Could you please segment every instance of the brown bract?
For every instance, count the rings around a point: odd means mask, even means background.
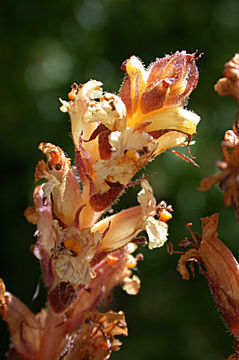
[[[239,102],[239,55],[237,52],[232,59],[228,62],[225,65],[224,77],[218,80],[217,84],[215,86],[215,91],[221,96],[230,96],[234,97],[237,102]]]
[[[177,269],[183,278],[184,279],[189,280],[189,273],[186,267],[187,262],[197,262],[200,266],[200,270],[207,279],[213,295],[214,301],[221,316],[230,329],[231,333],[235,336],[239,336],[239,264],[230,251],[218,238],[217,229],[219,214],[214,214],[214,215],[207,217],[201,219],[202,223],[202,239],[200,245],[197,249],[191,249],[181,256],[179,260]]]

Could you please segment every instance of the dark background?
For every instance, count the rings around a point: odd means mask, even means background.
[[[220,144],[225,130],[232,127],[237,106],[232,98],[219,98],[213,89],[215,82],[221,77],[225,64],[239,49],[239,2],[235,0],[185,0],[98,0],[18,1],[10,0],[1,4],[0,60],[2,94],[0,98],[1,170],[1,275],[5,281],[8,289],[24,301],[33,311],[38,311],[44,304],[44,290],[43,286],[36,301],[31,300],[40,277],[39,265],[29,251],[33,238],[34,227],[24,219],[23,212],[32,201],[34,167],[42,155],[36,148],[41,141],[49,141],[62,147],[70,157],[73,149],[69,135],[70,127],[68,117],[59,111],[59,97],[66,98],[72,82],[82,83],[91,78],[103,81],[105,90],[117,92],[123,78],[123,73],[120,69],[122,62],[132,54],[138,55],[147,65],[157,57],[183,49],[193,53],[196,49],[205,54],[198,62],[200,73],[199,85],[192,95],[188,106],[202,117],[195,146],[191,149],[201,167],[199,169],[170,153],[162,154],[144,170],[145,174],[157,172],[150,180],[158,201],[163,199],[174,206],[174,216],[169,225],[170,239],[175,245],[187,235],[186,223],[192,220],[194,231],[200,231],[200,217],[220,211],[219,234],[235,255],[239,253],[238,227],[233,210],[224,208],[222,194],[217,187],[206,193],[198,193],[196,189],[201,179],[216,172],[216,160],[221,159]],[[176,271],[177,255],[169,256],[165,247],[151,251],[144,248],[145,261],[140,264],[138,272],[142,282],[141,292],[135,297],[126,295],[119,289],[115,290],[114,310],[125,310],[129,328],[129,337],[124,340],[122,350],[113,356],[114,359],[137,360],[141,359],[214,360],[226,358],[232,351],[232,339],[221,321],[211,298],[206,280],[196,272],[196,278],[184,282]],[[136,204],[136,196],[140,186],[127,190],[115,208],[124,208]],[[8,347],[8,337],[6,324],[1,321],[0,347],[2,360]]]

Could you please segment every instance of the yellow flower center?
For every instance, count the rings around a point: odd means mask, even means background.
[[[77,240],[69,238],[68,238],[64,241],[64,245],[66,249],[71,250],[78,254],[82,252],[82,248]]]

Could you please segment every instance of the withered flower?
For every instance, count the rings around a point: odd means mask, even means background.
[[[237,52],[232,59],[228,62],[225,64],[224,77],[218,80],[217,84],[215,86],[215,91],[221,96],[230,96],[234,97],[237,102],[239,103],[239,55]]]
[[[221,189],[224,193],[224,202],[226,207],[233,205],[236,211],[237,220],[239,223],[239,112],[237,112],[235,121],[232,130],[225,131],[224,140],[221,145],[223,160],[218,162],[218,167],[221,171],[220,173],[203,179],[200,184],[199,189],[201,191],[207,191],[218,182]],[[215,91],[221,96],[233,96],[239,103],[239,54],[235,54],[235,56],[227,63],[225,65],[224,77],[219,80],[215,86]]]
[[[226,207],[231,205],[235,208],[237,217],[237,221],[239,222],[239,142],[238,121],[236,120],[234,124],[233,130],[229,130],[225,132],[224,140],[221,146],[223,157],[222,161],[218,162],[218,168],[222,171],[215,175],[208,177],[204,178],[201,182],[199,187],[199,191],[207,191],[213,186],[218,183],[221,189],[224,193],[224,202]]]
[[[229,328],[232,334],[237,338],[239,335],[239,265],[230,250],[226,247],[222,241],[218,239],[217,229],[219,214],[214,214],[214,215],[207,217],[201,219],[202,223],[202,237],[200,245],[197,246],[197,240],[194,248],[188,250],[185,254],[180,257],[177,268],[183,279],[189,280],[189,273],[186,266],[187,262],[197,262],[200,266],[201,271],[206,277],[212,292],[213,298],[219,312],[222,318]]]

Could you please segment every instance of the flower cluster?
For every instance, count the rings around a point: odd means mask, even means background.
[[[34,207],[29,207],[25,213],[26,218],[37,226],[37,241],[32,251],[40,262],[45,283],[48,290],[47,307],[36,316],[12,295],[6,292],[2,282],[1,303],[1,314],[8,323],[11,334],[12,346],[9,357],[18,356],[22,359],[36,360],[45,359],[108,359],[111,352],[119,349],[120,343],[114,335],[127,335],[127,329],[123,313],[108,312],[104,314],[96,312],[97,305],[108,296],[116,285],[121,284],[128,294],[137,294],[140,286],[140,279],[132,273],[142,255],[131,255],[137,248],[136,243],[147,243],[146,239],[136,236],[143,231],[147,232],[149,249],[160,247],[166,242],[168,231],[167,221],[171,218],[172,208],[162,201],[158,205],[147,179],[142,179],[141,184],[142,189],[137,196],[139,205],[101,219],[103,215],[127,187],[136,173],[157,155],[175,146],[188,146],[195,133],[200,117],[184,108],[190,94],[197,84],[198,72],[195,62],[195,56],[182,51],[157,60],[146,70],[139,59],[134,56],[124,62],[122,68],[127,73],[119,94],[103,93],[100,82],[93,79],[82,85],[73,84],[68,95],[69,101],[61,100],[61,111],[69,113],[75,153],[75,161],[74,166],[59,146],[48,143],[40,143],[39,148],[46,157],[46,161],[38,161],[35,172]],[[45,183],[38,184],[43,178]]]

